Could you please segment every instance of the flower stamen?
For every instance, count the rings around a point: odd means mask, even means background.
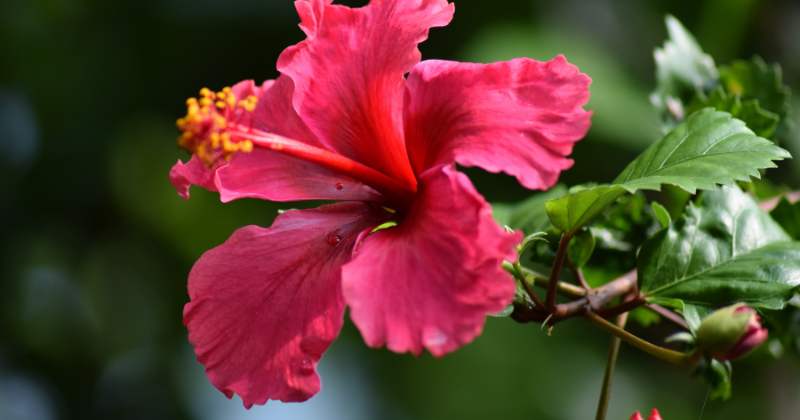
[[[258,100],[256,96],[250,95],[240,100],[229,86],[218,92],[214,92],[207,88],[200,89],[199,98],[192,97],[186,100],[187,112],[185,116],[177,120],[177,126],[183,132],[178,140],[179,146],[194,154],[209,167],[222,160],[229,160],[233,154],[240,152],[248,153],[253,150],[253,143],[248,139],[232,136],[229,130],[232,121],[238,121],[255,110]]]
[[[362,182],[391,197],[394,202],[403,203],[408,201],[408,197],[416,192],[416,185],[409,186],[390,177],[381,172],[333,151],[321,148],[257,128],[253,126],[253,115],[258,103],[258,96],[252,95],[239,99],[233,89],[227,87],[216,93],[207,88],[200,89],[199,98],[190,98],[186,101],[188,113],[182,118],[178,119],[177,124],[182,133],[178,140],[180,146],[196,156],[211,169],[219,163],[229,161],[236,153],[251,153],[255,147],[288,155],[349,176]],[[340,190],[344,187],[336,184],[335,189]]]

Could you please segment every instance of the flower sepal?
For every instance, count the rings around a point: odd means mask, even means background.
[[[744,304],[737,304],[717,310],[703,320],[698,329],[696,342],[698,350],[717,360],[726,361],[741,358],[760,346],[768,337],[768,330],[762,326],[760,318],[755,310]]]

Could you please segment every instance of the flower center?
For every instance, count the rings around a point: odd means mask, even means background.
[[[201,89],[199,98],[190,98],[186,101],[188,114],[176,122],[182,133],[177,142],[181,147],[194,154],[210,168],[223,161],[228,161],[237,153],[250,153],[256,147],[288,155],[307,161],[348,176],[374,188],[382,193],[393,206],[407,203],[416,191],[416,186],[410,187],[375,169],[337,153],[259,129],[253,127],[253,115],[258,103],[258,97],[251,95],[239,99],[231,88],[227,87],[216,93],[206,88]],[[335,189],[342,190],[341,183],[337,183]]]
[[[181,147],[196,155],[209,167],[221,160],[229,160],[234,153],[241,152],[247,153],[253,151],[253,144],[249,139],[232,137],[229,131],[232,122],[239,121],[249,116],[255,109],[258,99],[255,95],[250,95],[243,99],[237,98],[230,87],[227,87],[216,93],[207,88],[201,89],[199,98],[190,98],[186,101],[187,107],[187,115],[177,121],[177,126],[182,132],[178,142]]]

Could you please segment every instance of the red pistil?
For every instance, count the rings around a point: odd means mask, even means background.
[[[237,127],[229,132],[234,139],[250,140],[254,146],[285,154],[314,163],[331,170],[341,173],[372,187],[385,194],[392,200],[400,203],[407,202],[416,192],[416,186],[409,186],[394,179],[375,169],[336,153],[281,136],[253,129],[244,130]]]
[[[373,168],[331,151],[316,147],[291,139],[250,127],[252,113],[255,111],[258,99],[254,94],[240,99],[232,88],[226,88],[216,93],[204,87],[200,92],[200,97],[187,99],[187,115],[178,120],[177,124],[182,133],[179,139],[179,145],[194,154],[210,168],[222,160],[229,160],[234,154],[251,152],[255,146],[285,154],[316,164],[359,181],[383,193],[392,205],[407,203],[416,192],[416,184],[401,182]],[[342,188],[337,183],[337,190]]]

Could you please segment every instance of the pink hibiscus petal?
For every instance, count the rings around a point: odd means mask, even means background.
[[[171,169],[169,173],[169,179],[176,191],[183,199],[190,199],[190,186],[196,185],[211,191],[218,191],[214,181],[214,171],[209,169],[198,157],[194,156],[186,163],[179,160]]]
[[[405,130],[407,146],[415,170],[418,174],[430,167],[454,161],[466,166],[476,166],[492,172],[502,171],[514,176],[526,187],[532,189],[546,189],[555,183],[561,171],[570,167],[573,162],[566,158],[572,151],[573,145],[584,136],[589,128],[591,113],[582,109],[588,100],[590,79],[561,55],[545,63],[525,58],[491,64],[478,64],[443,61],[426,61],[415,66],[408,78],[406,99]]]
[[[222,166],[217,172],[218,180],[216,186],[224,203],[241,198],[255,198],[272,201],[292,201],[312,199],[346,201],[379,201],[382,195],[365,184],[343,175],[298,158],[267,150],[257,149],[252,152],[235,156],[229,165]]]
[[[297,0],[295,4],[307,39],[285,50],[278,60],[278,70],[292,79],[295,85],[294,108],[319,140],[333,150],[413,186],[416,182],[408,160],[402,133],[402,118],[404,95],[404,75],[421,59],[417,45],[426,39],[430,28],[446,26],[452,18],[454,7],[445,0],[373,0],[369,5],[359,8],[332,5],[330,0]]]
[[[382,196],[372,188],[346,175],[280,152],[257,148],[253,152],[235,154],[227,161],[220,162],[211,169],[194,156],[187,164],[179,162],[171,169],[170,178],[180,196],[188,198],[190,185],[197,185],[211,191],[218,191],[223,202],[244,198],[255,198],[273,201],[334,200],[377,201]],[[323,147],[292,108],[293,82],[284,76],[274,81],[266,81],[260,89],[250,79],[234,85],[232,89],[239,99],[255,94],[259,99],[254,113],[243,113],[229,124],[239,124],[269,133],[280,135],[316,147]]]
[[[331,205],[312,210],[290,211],[279,216],[270,228],[250,226],[239,229],[223,244],[206,252],[191,269],[188,288],[191,301],[184,307],[184,320],[198,359],[205,367],[211,382],[229,397],[238,393],[246,406],[265,403],[268,399],[286,401],[304,401],[320,390],[320,381],[315,368],[323,353],[339,333],[343,320],[344,303],[340,288],[341,265],[349,260],[354,242],[360,232],[379,223],[370,207],[362,204],[350,203]]]
[[[397,227],[379,231],[366,237],[357,245],[353,260],[343,266],[343,291],[345,299],[351,310],[351,317],[361,332],[367,344],[376,347],[386,344],[391,351],[419,353],[425,348],[437,356],[454,350],[475,338],[481,331],[487,314],[498,312],[510,303],[515,289],[512,279],[501,267],[502,259],[513,258],[514,248],[522,235],[508,233],[494,222],[489,206],[473,187],[467,177],[448,165],[430,169],[421,176],[419,196],[406,216]]]

